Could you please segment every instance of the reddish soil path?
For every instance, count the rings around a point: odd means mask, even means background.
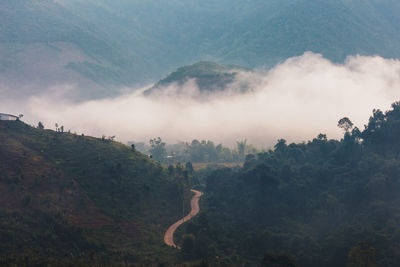
[[[200,210],[199,205],[199,200],[203,193],[199,191],[195,190],[190,190],[195,193],[191,201],[191,211],[188,215],[176,222],[172,225],[169,227],[164,236],[164,241],[166,245],[179,249],[181,249],[180,247],[175,244],[173,239],[174,233],[179,226],[185,222],[189,220],[198,214]]]

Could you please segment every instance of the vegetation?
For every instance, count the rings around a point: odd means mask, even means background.
[[[222,65],[212,62],[199,62],[192,65],[181,67],[177,70],[161,80],[151,88],[144,92],[146,95],[162,90],[172,84],[182,85],[192,79],[194,79],[197,86],[200,92],[216,92],[225,90],[233,81],[239,71],[247,71],[249,70],[242,67],[231,65]],[[248,88],[243,88],[244,90]]]
[[[388,112],[375,110],[362,132],[346,116],[337,123],[344,133],[342,140],[329,140],[324,133],[307,142],[287,144],[284,139],[279,139],[273,150],[248,154],[246,139],[238,142],[237,155],[245,156],[243,167],[225,168],[209,168],[196,172],[192,162],[165,166],[136,151],[137,146],[129,147],[105,138],[100,139],[67,133],[60,130],[54,131],[31,127],[19,121],[0,121],[0,236],[4,241],[0,246],[0,264],[28,265],[80,265],[158,264],[190,262],[195,266],[240,266],[244,264],[267,266],[396,266],[400,259],[398,244],[400,229],[397,222],[400,218],[400,175],[400,102],[396,102]],[[167,227],[181,216],[182,201],[190,199],[189,185],[203,185],[205,193],[201,200],[201,214],[178,229],[177,242],[182,248],[182,253],[162,245],[162,236]],[[153,149],[166,146],[160,138],[152,139]],[[212,143],[203,141],[199,147],[206,147]]]
[[[246,263],[273,266],[397,266],[400,261],[400,252],[398,245],[400,229],[397,223],[400,217],[400,198],[398,193],[400,189],[400,141],[400,102],[396,102],[388,112],[374,111],[363,131],[354,128],[349,118],[340,119],[338,126],[344,129],[344,136],[342,140],[328,140],[324,134],[306,143],[288,144],[282,139],[278,141],[273,150],[255,155],[247,154],[243,168],[211,170],[207,176],[206,191],[201,203],[202,213],[184,228],[181,233],[194,235],[194,248],[191,258],[204,258],[215,262],[215,257],[228,259],[232,265]]]
[[[144,143],[135,143],[129,142],[129,144],[134,145],[136,149],[146,154],[151,155],[157,160],[164,163],[180,163],[184,162],[201,163],[243,163],[245,153],[252,153],[256,154],[262,151],[249,144],[248,145],[246,140],[242,141],[237,141],[237,147],[233,149],[226,147],[221,144],[214,144],[214,142],[209,140],[200,140],[195,139],[190,142],[180,142],[176,144],[167,144],[158,137],[150,140],[148,145]]]
[[[167,227],[181,217],[183,196],[187,199],[185,208],[189,209],[188,202],[190,195],[188,182],[190,177],[184,166],[179,166],[179,172],[173,166],[171,171],[129,147],[108,139],[100,139],[58,131],[45,130],[31,127],[19,121],[0,121],[0,232],[1,240],[9,240],[0,244],[0,265],[69,265],[74,264],[91,265],[95,263],[104,265],[125,263],[139,263],[147,265],[159,262],[173,262],[177,259],[173,249],[166,247],[163,243],[163,234]]]

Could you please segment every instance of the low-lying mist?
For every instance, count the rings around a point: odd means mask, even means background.
[[[387,110],[392,102],[400,99],[400,61],[376,57],[351,56],[342,64],[335,64],[317,54],[307,53],[302,56],[289,59],[270,70],[239,73],[231,87],[223,93],[210,94],[206,96],[199,94],[194,81],[189,81],[182,86],[172,85],[164,93],[153,96],[143,96],[142,93],[145,88],[114,98],[76,103],[62,99],[62,96],[44,94],[17,101],[11,101],[4,97],[0,100],[1,108],[0,112],[15,113],[24,113],[26,122],[36,125],[38,121],[42,121],[46,128],[54,128],[55,122],[74,132],[97,136],[115,136],[118,141],[147,141],[151,138],[159,136],[165,141],[173,143],[179,140],[208,139],[231,146],[237,140],[247,139],[249,143],[265,146],[272,146],[278,138],[284,138],[291,142],[308,140],[323,132],[330,138],[340,138],[342,133],[337,127],[337,121],[346,115],[362,130],[374,108]],[[238,94],[236,89],[244,84],[251,89],[247,92]]]

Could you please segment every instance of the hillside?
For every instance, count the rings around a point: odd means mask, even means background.
[[[392,109],[386,112],[375,110],[364,130],[352,129],[350,123],[340,125],[346,131],[342,140],[330,140],[323,134],[307,142],[287,144],[285,140],[279,140],[273,150],[255,155],[247,155],[243,168],[221,169],[209,172],[206,181],[206,191],[201,203],[203,213],[191,223],[186,226],[184,233],[193,235],[194,245],[189,254],[192,258],[207,258],[214,262],[216,255],[228,265],[259,264],[266,266],[397,266],[400,259],[400,251],[398,246],[400,229],[397,223],[400,217],[400,198],[398,193],[400,189],[400,143],[398,137],[400,130],[400,101],[392,104]]]
[[[18,88],[9,92],[13,96],[42,93],[47,87],[69,85],[81,86],[86,89],[66,93],[69,98],[95,98],[115,95],[115,86],[130,85],[149,79],[149,68],[146,69],[144,62],[139,62],[133,54],[123,47],[117,36],[110,36],[110,29],[100,27],[99,22],[106,18],[99,16],[94,20],[90,20],[90,14],[80,14],[75,8],[68,8],[59,1],[48,0],[36,1],[16,0],[18,1],[1,1],[0,6],[0,22],[2,26],[0,33],[0,81],[3,85]],[[81,9],[81,5],[76,8]]]
[[[398,48],[400,44],[398,14],[400,7],[398,3],[392,0],[377,1],[373,0],[362,1],[332,0],[296,0],[294,1],[283,1],[278,4],[274,1],[267,1],[270,5],[275,2],[275,7],[267,4],[259,4],[259,9],[250,13],[246,13],[234,21],[234,30],[225,32],[218,38],[216,47],[227,46],[226,52],[220,55],[222,60],[245,66],[257,66],[264,65],[271,66],[290,57],[301,55],[306,51],[323,54],[327,58],[335,62],[342,62],[346,56],[358,54],[365,55],[380,55],[384,57],[399,57]]]
[[[301,55],[306,51],[321,53],[333,62],[342,61],[348,54],[379,55],[386,57],[400,57],[400,21],[398,17],[400,6],[398,1],[390,0],[276,0],[262,1],[258,0],[242,1],[237,0],[175,1],[162,2],[153,0],[146,1],[44,0],[38,1],[18,0],[0,2],[0,83],[8,95],[38,94],[55,86],[68,85],[78,87],[72,92],[65,90],[66,96],[80,99],[98,98],[116,95],[120,87],[146,84],[157,79],[179,67],[202,60],[208,60],[229,64],[236,64],[247,67],[270,67],[290,57]]]
[[[145,264],[176,260],[174,252],[163,244],[163,234],[167,227],[181,216],[184,179],[178,172],[172,172],[138,152],[132,151],[129,147],[107,139],[100,139],[62,132],[33,128],[21,122],[0,121],[0,224],[0,237],[10,242],[2,242],[0,252],[1,264],[31,265],[40,264],[64,265],[81,263],[116,264],[124,262]],[[189,191],[185,188],[186,198],[190,197]]]
[[[238,72],[248,71],[248,69],[239,66],[218,64],[213,62],[199,62],[192,65],[184,66],[179,68],[157,83],[151,88],[145,91],[144,94],[147,95],[161,91],[161,92],[170,86],[180,87],[191,80],[193,80],[198,89],[201,93],[218,92],[223,91],[229,88],[229,85],[233,83]],[[247,88],[243,88],[244,91]]]

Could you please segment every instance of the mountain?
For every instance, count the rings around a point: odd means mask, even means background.
[[[400,43],[399,32],[399,22],[397,14],[400,10],[399,4],[392,1],[379,1],[371,0],[367,1],[327,0],[299,0],[295,1],[283,1],[272,8],[265,5],[260,5],[260,9],[237,19],[232,27],[234,31],[223,32],[218,39],[216,47],[227,46],[226,53],[219,56],[224,60],[230,60],[230,62],[246,66],[259,66],[264,65],[271,66],[288,58],[303,54],[305,50],[322,54],[329,59],[335,62],[342,61],[349,55],[359,54],[364,55],[380,55],[384,57],[399,57],[398,48]],[[275,1],[267,1],[271,3]]]
[[[126,86],[140,86],[151,82],[179,67],[205,60],[226,64],[235,64],[247,67],[270,67],[290,57],[301,55],[306,51],[321,53],[330,60],[341,61],[348,55],[358,54],[367,55],[380,55],[386,57],[400,57],[400,4],[393,0],[251,0],[247,1],[225,0],[185,1],[181,0],[160,2],[155,0],[143,1],[72,0],[8,1],[2,0],[0,4],[0,81],[2,91],[12,96],[38,94],[48,90],[63,90],[67,96],[79,99],[98,98],[116,95],[119,88]],[[78,87],[74,92],[71,87]]]
[[[103,28],[99,22],[106,19],[100,15],[91,21],[89,15],[79,14],[75,8],[68,8],[58,1],[47,0],[43,1],[31,1],[20,0],[16,1],[1,1],[0,20],[2,27],[0,34],[0,80],[3,84],[19,88],[13,95],[22,95],[39,93],[51,86],[74,85],[86,88],[69,95],[86,98],[95,98],[113,95],[116,93],[106,87],[130,85],[140,82],[138,77],[144,77],[143,81],[150,76],[146,73],[151,67],[145,67],[145,63],[135,59],[134,53],[122,47],[122,43],[116,35],[112,36],[112,30],[108,28]],[[81,9],[81,5],[75,7]]]
[[[117,265],[123,262],[149,264],[166,261],[172,262],[176,259],[173,250],[163,245],[163,235],[168,226],[181,216],[183,187],[188,199],[190,193],[183,183],[184,178],[176,172],[169,170],[129,147],[105,138],[101,139],[63,132],[34,128],[19,121],[0,121],[0,238],[7,241],[0,244],[1,265],[15,264],[20,266],[45,265],[91,265],[96,262],[103,265]]]
[[[151,88],[144,92],[145,95],[149,95],[158,91],[161,92],[170,86],[181,86],[190,81],[192,79],[200,92],[201,93],[218,92],[226,90],[234,82],[238,72],[242,72],[249,71],[249,69],[233,65],[224,65],[211,62],[207,62],[203,61],[190,65],[178,68],[177,70],[158,82]]]

